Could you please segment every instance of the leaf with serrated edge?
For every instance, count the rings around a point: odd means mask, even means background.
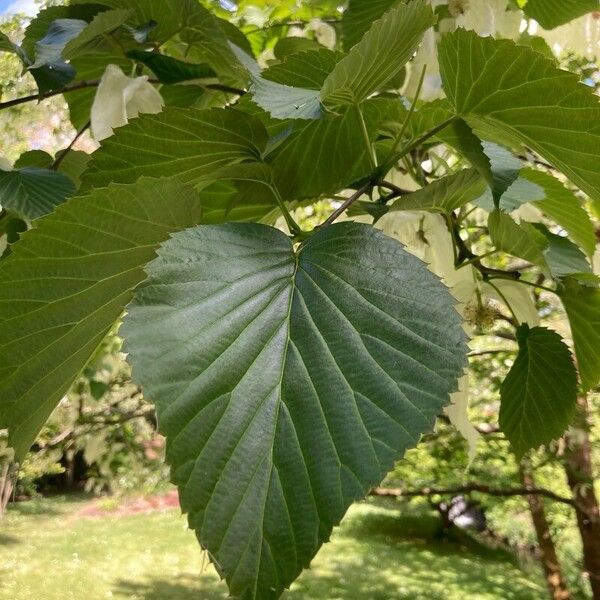
[[[73,199],[62,205],[53,213],[36,221],[34,229],[24,234],[22,240],[13,246],[11,256],[0,262],[0,429],[7,428],[17,459],[21,460],[48,417],[122,312],[132,295],[132,289],[145,277],[143,266],[155,256],[155,248],[173,232],[200,223],[200,201],[194,189],[174,181],[142,179],[134,185],[113,185]]]
[[[427,29],[435,23],[435,17],[430,7],[422,0],[414,0],[409,4],[401,4],[390,10],[380,19],[376,21],[365,35],[336,66],[325,81],[321,93],[321,99],[328,106],[360,103],[374,92],[381,89],[391,80],[395,78],[414,53]]]
[[[581,285],[574,278],[568,277],[563,281],[563,285],[559,289],[559,293],[569,320],[577,359],[579,372],[584,391],[588,391],[600,383],[600,288],[596,286]]]
[[[432,424],[454,390],[465,363],[465,337],[450,294],[423,263],[403,250],[400,244],[369,226],[346,222],[326,228],[311,236],[296,253],[289,238],[276,229],[252,223],[197,227],[177,234],[163,246],[129,308],[122,331],[135,379],[142,384],[146,395],[156,403],[161,431],[167,436],[167,453],[184,511],[219,572],[227,579],[232,596],[247,600],[277,598],[309,563],[353,501],[364,496]]]
[[[530,329],[526,324],[518,328],[519,354],[501,386],[501,404],[499,422],[502,430],[509,440],[519,459],[528,450],[537,447],[561,436],[570,423],[576,405],[577,387],[577,377],[570,351],[557,333],[545,328],[537,327]]]
[[[554,62],[527,47],[515,45],[512,41],[478,37],[474,32],[459,29],[443,37],[438,50],[443,86],[458,115],[463,117],[477,130],[496,131],[520,144],[526,144],[551,163],[590,196],[597,197],[600,193],[600,162],[597,157],[600,146],[600,104],[592,89],[580,83],[577,75],[558,69]]]

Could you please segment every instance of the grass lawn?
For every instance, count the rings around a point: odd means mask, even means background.
[[[5,520],[0,522],[0,599],[5,600],[94,600],[117,599],[154,600],[218,600],[227,598],[226,589],[207,562],[177,509],[127,516],[82,517],[78,514],[88,499],[59,497],[20,503],[11,509]],[[285,600],[465,600],[505,600],[546,599],[547,593],[537,572],[525,575],[505,551],[488,549],[464,536],[452,541],[439,539],[437,518],[432,515],[401,515],[393,505],[368,502],[353,507],[340,528],[335,531],[332,543],[324,546],[312,565],[284,596]]]

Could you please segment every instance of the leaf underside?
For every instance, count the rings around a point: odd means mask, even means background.
[[[277,230],[256,223],[201,226],[177,234],[160,249],[158,258],[147,267],[149,277],[137,291],[122,328],[135,378],[157,406],[161,431],[167,436],[167,457],[191,526],[236,598],[277,598],[308,564],[354,500],[365,495],[432,423],[454,389],[465,363],[465,336],[449,293],[424,264],[404,251],[400,244],[365,224],[341,223],[314,234],[296,254],[288,237]]]

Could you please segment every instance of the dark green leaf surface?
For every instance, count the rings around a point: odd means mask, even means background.
[[[553,61],[530,49],[507,40],[479,37],[472,32],[459,29],[453,33],[445,35],[439,46],[440,67],[445,91],[459,116],[464,116],[476,130],[497,132],[519,144],[526,144],[550,162],[591,197],[600,196],[600,162],[597,157],[600,146],[600,104],[592,89],[579,83],[577,75],[558,69]]]
[[[339,59],[338,54],[325,48],[314,50],[307,50],[295,53],[285,58],[281,63],[271,66],[260,74],[264,78],[284,85],[316,90],[320,90],[328,76],[335,67]]]
[[[6,172],[0,169],[0,205],[10,209],[29,219],[35,219],[51,212],[69,196],[75,192],[75,184],[68,176],[50,169],[35,167],[26,167]]]
[[[112,182],[132,183],[142,176],[175,176],[186,183],[197,184],[204,179],[212,179],[217,169],[231,164],[258,160],[266,145],[268,135],[258,119],[236,111],[220,109],[201,110],[172,107],[156,115],[145,115],[118,129],[114,135],[104,141],[101,148],[95,152],[88,168],[83,177],[84,186],[100,187]]]
[[[195,79],[207,78],[216,76],[213,70],[206,65],[189,63],[171,57],[167,55],[159,54],[154,52],[134,50],[127,53],[127,56],[144,64],[154,73],[161,83],[168,84],[172,84]]]
[[[192,226],[200,221],[200,201],[193,189],[172,181],[143,179],[135,185],[114,185],[71,200],[49,215],[36,221],[34,229],[26,233],[8,258],[0,262],[0,429],[7,428],[18,460],[22,460],[45,421],[120,315],[132,295],[132,289],[145,277],[143,266],[155,256],[155,247],[176,230]]]
[[[588,391],[600,383],[600,288],[595,285],[582,285],[573,278],[566,278],[560,291],[560,296],[568,316],[575,348],[575,353],[577,358],[578,368],[584,391]]]
[[[382,17],[384,13],[397,3],[398,0],[350,0],[346,9],[343,14],[342,23],[342,35],[344,47],[347,51],[353,46],[358,43],[374,22]]]
[[[499,420],[501,428],[519,458],[528,450],[537,447],[561,436],[570,423],[576,405],[577,385],[577,377],[570,351],[557,333],[548,329],[540,327],[530,328],[526,325],[522,325],[517,332],[519,347],[518,356],[501,386],[501,404]]]
[[[159,257],[148,266],[148,277],[129,306],[123,332],[134,376],[157,406],[160,426],[168,441],[167,457],[172,467],[172,479],[179,487],[181,505],[218,570],[227,579],[232,596],[247,600],[277,598],[308,564],[352,502],[378,483],[398,458],[428,430],[455,387],[465,363],[465,336],[451,296],[424,264],[403,250],[400,244],[367,225],[341,223],[318,232],[295,254],[289,238],[277,230],[253,223],[197,227],[176,235],[159,250]]]
[[[431,9],[423,0],[414,0],[408,4],[401,4],[387,12],[384,17],[375,22],[367,33],[336,66],[324,83],[321,93],[321,99],[326,105],[334,107],[339,105],[360,103],[375,91],[383,89],[388,82],[396,78],[417,48],[426,30],[434,24],[435,18]]]

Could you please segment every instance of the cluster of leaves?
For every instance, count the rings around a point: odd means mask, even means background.
[[[441,37],[438,54],[445,99],[428,103],[402,97],[398,89],[421,38],[446,16],[423,0],[351,2],[339,24],[342,42],[331,50],[310,39],[276,42],[274,63],[261,70],[254,54],[265,42],[256,32],[249,35],[195,1],[77,0],[44,10],[28,26],[21,46],[2,36],[0,49],[14,53],[35,78],[42,97],[64,92],[73,124],[81,131],[90,121],[95,92],[110,64],[159,86],[165,110],[137,118],[108,137],[90,159],[68,149],[55,157],[28,154],[0,175],[0,196],[9,247],[0,267],[0,428],[7,428],[17,459],[22,459],[47,419],[127,307],[122,333],[135,379],[155,404],[171,473],[190,523],[235,598],[276,598],[301,573],[352,503],[380,481],[407,449],[417,443],[449,400],[466,365],[466,337],[453,295],[427,267],[387,234],[405,211],[418,211],[441,222],[451,242],[452,268],[470,274],[478,299],[485,287],[505,304],[520,350],[501,388],[500,424],[518,456],[561,435],[570,422],[579,388],[584,393],[600,382],[600,282],[589,263],[595,249],[594,227],[581,196],[599,197],[599,104],[592,91],[533,48],[459,29]],[[557,333],[522,318],[507,284],[542,289],[560,296],[571,326],[579,378],[570,349]],[[463,229],[467,211],[478,211],[491,251],[526,261],[520,272],[486,266]],[[550,4],[529,0],[523,7],[526,13],[551,27],[581,13],[581,2]],[[295,207],[337,197],[344,203],[313,230],[303,230],[292,217]],[[456,157],[441,176],[422,169],[423,157],[441,143]],[[408,191],[391,181],[397,167],[409,172],[422,189]],[[516,218],[511,213],[527,203],[543,215],[536,223]],[[333,223],[350,205],[368,221]],[[34,225],[16,245],[13,221]],[[290,235],[272,226],[282,214]]]

